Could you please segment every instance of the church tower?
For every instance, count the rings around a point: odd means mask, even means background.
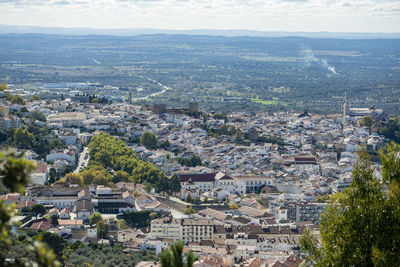
[[[344,103],[343,101],[342,108],[342,125],[344,128],[346,120],[346,116],[348,115],[349,108],[349,104],[347,98],[347,92],[345,92]]]

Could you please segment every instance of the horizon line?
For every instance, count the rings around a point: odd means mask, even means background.
[[[118,31],[141,30],[166,31],[244,31],[262,33],[305,33],[316,34],[320,33],[329,34],[389,34],[387,35],[396,34],[400,34],[400,31],[396,32],[385,32],[381,31],[377,32],[357,31],[351,31],[347,32],[343,31],[323,31],[325,30],[316,31],[296,30],[298,31],[278,30],[263,30],[240,28],[201,28],[179,29],[158,28],[148,27],[135,27],[123,28],[119,27],[107,28],[85,27],[79,27],[57,26],[50,26],[32,25],[10,24],[4,24],[0,23],[0,27],[15,27],[23,29],[24,28],[30,28],[56,29],[75,30],[87,30],[106,31],[110,31],[114,30]]]

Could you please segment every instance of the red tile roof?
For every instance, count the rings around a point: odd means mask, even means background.
[[[43,218],[45,219],[41,219],[33,223],[30,227],[30,229],[35,230],[47,230],[51,228],[51,221],[47,219]]]
[[[32,172],[37,173],[47,173],[47,164],[44,162],[36,162],[36,169]]]
[[[35,203],[31,201],[23,201],[18,204],[18,209],[20,209],[26,207],[32,207]]]
[[[205,174],[177,174],[181,182],[188,182],[186,181],[191,180],[194,182],[214,182],[215,180],[216,173],[209,173]]]

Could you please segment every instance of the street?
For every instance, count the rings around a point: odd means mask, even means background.
[[[74,173],[78,173],[87,166],[89,159],[88,147],[84,147],[84,148],[81,154],[80,154],[78,162],[77,167],[74,171]]]

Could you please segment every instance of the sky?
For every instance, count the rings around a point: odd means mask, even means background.
[[[320,31],[337,32],[400,32],[400,0],[257,0],[0,0],[0,24],[53,27],[114,29],[119,28],[146,28],[179,30],[202,29],[240,29],[264,31],[297,31],[316,32]]]

